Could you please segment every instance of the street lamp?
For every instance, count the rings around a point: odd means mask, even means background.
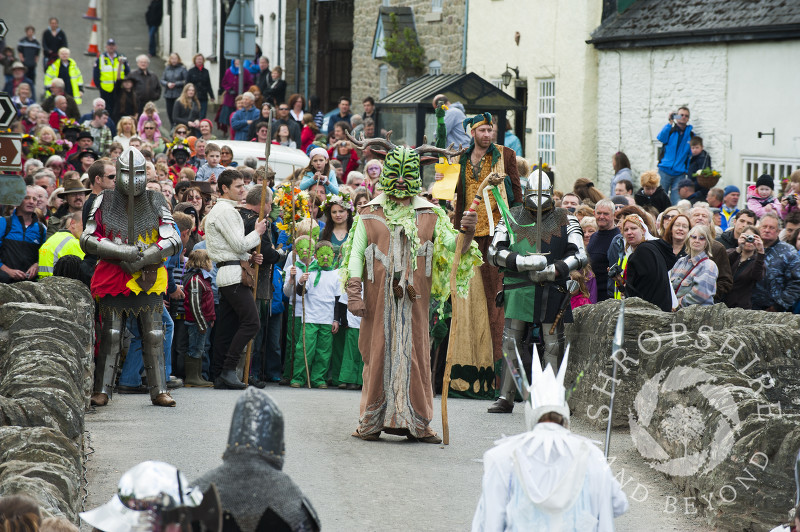
[[[512,76],[511,70],[515,75],[515,79],[519,79],[519,67],[511,68],[506,63],[506,69],[501,75],[502,82],[503,86],[507,88],[511,82]]]

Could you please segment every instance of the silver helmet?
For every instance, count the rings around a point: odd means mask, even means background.
[[[548,211],[554,207],[552,198],[553,186],[548,175],[539,169],[535,169],[528,178],[524,194],[524,206],[528,209],[535,212],[539,209],[543,211]],[[539,182],[541,174],[541,194],[539,194]]]
[[[131,193],[135,196],[142,194],[146,189],[146,160],[140,151],[134,147],[128,147],[118,158],[116,164],[116,189],[123,194],[127,195]],[[133,177],[131,180],[131,173],[129,168],[131,160],[131,154],[133,157]]]
[[[171,521],[165,522],[164,513],[181,507],[190,508],[199,507],[204,497],[198,488],[190,488],[187,479],[177,468],[164,462],[146,461],[135,466],[124,473],[119,482],[117,493],[105,504],[92,510],[80,514],[81,518],[93,527],[105,532],[138,532],[163,530]]]

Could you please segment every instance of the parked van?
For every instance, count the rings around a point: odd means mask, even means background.
[[[300,150],[273,144],[270,148],[270,158],[269,165],[275,173],[275,185],[279,184],[288,179],[295,169],[304,169],[309,163],[309,157]],[[259,166],[264,164],[265,158],[265,144],[257,142],[228,140],[213,140],[216,145],[231,147],[234,161],[241,166],[247,157],[256,157]]]

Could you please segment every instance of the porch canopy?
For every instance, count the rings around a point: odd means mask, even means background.
[[[376,102],[380,129],[393,131],[391,139],[396,145],[405,144],[413,147],[423,144],[423,135],[427,134],[428,142],[432,144],[435,138],[436,122],[433,105],[433,98],[438,94],[443,94],[453,103],[460,102],[464,106],[467,117],[483,112],[488,112],[498,117],[498,132],[504,135],[506,124],[506,112],[524,113],[527,107],[475,73],[459,74],[425,75]]]

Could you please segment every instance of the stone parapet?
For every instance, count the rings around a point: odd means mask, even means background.
[[[94,306],[88,289],[79,282],[59,277],[49,277],[38,283],[0,284],[0,431],[0,495],[26,494],[38,500],[45,515],[62,515],[77,523],[81,488],[84,423],[84,414],[91,393],[93,369]]]
[[[614,428],[627,429],[642,458],[655,470],[665,474],[686,496],[681,500],[669,501],[678,512],[690,507],[704,513],[709,525],[722,530],[768,530],[785,517],[794,499],[793,465],[800,445],[800,316],[728,308],[724,305],[690,307],[668,314],[640,299],[626,300],[624,344],[614,356],[618,363],[613,420]],[[575,322],[566,329],[571,346],[566,382],[568,390],[574,388],[569,401],[573,414],[600,428],[606,426],[612,379],[612,343],[620,302],[611,300],[574,310]],[[628,438],[622,429],[612,436],[609,456],[613,458],[614,438]]]

